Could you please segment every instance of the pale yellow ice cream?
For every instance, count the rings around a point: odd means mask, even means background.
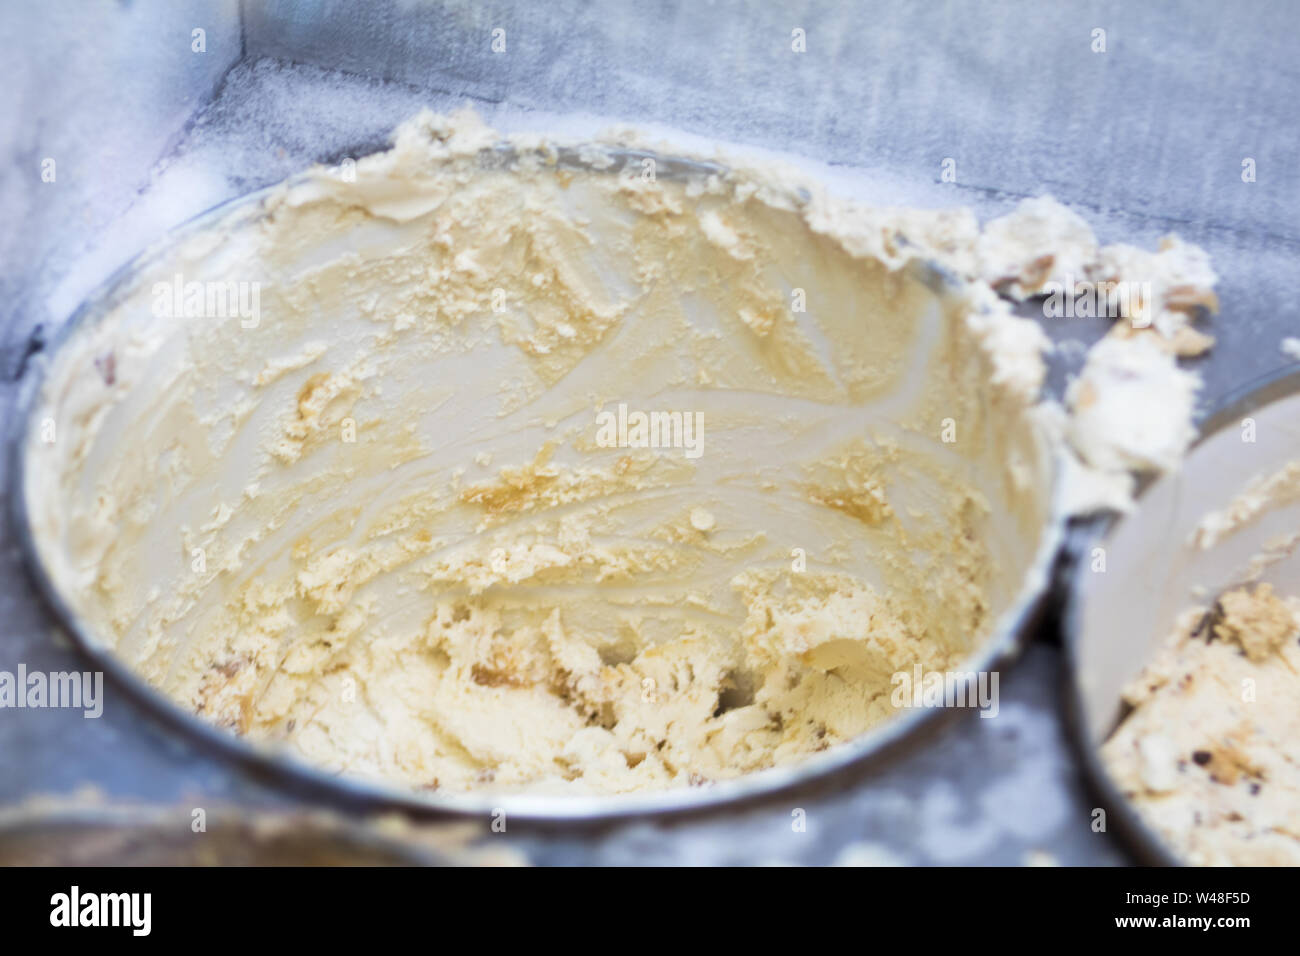
[[[391,151],[294,180],[156,252],[100,318],[56,352],[33,421],[25,485],[37,547],[56,588],[116,655],[186,709],[324,768],[414,788],[610,792],[701,784],[785,763],[852,739],[889,718],[891,674],[959,668],[1045,575],[1052,475],[1048,411],[1037,404],[1045,339],[1035,323],[1014,317],[990,285],[1010,274],[1043,280],[1043,250],[985,239],[963,214],[870,210],[835,200],[776,167],[683,168],[597,144],[560,152],[543,141],[502,141],[472,118],[423,115],[402,128]]]
[[[1266,582],[1225,592],[1211,609],[1190,609],[1160,654],[1125,691],[1125,699],[1134,709],[1104,745],[1103,754],[1117,782],[1145,819],[1185,862],[1204,865],[1300,865],[1300,599],[1279,597]]]

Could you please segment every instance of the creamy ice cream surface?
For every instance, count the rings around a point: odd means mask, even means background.
[[[1300,652],[1300,599],[1279,597],[1267,582],[1226,591],[1212,608],[1189,609],[1163,649],[1126,691],[1125,699],[1134,708],[1106,743],[1102,752],[1115,779],[1146,820],[1186,862],[1203,865],[1300,865]]]
[[[505,140],[470,116],[419,116],[398,130],[393,148],[337,170],[313,170],[160,246],[54,354],[33,415],[24,478],[34,540],[53,585],[100,642],[180,706],[324,769],[416,789],[611,793],[709,783],[796,760],[857,737],[891,717],[891,674],[961,669],[1045,576],[1059,410],[1038,404],[1046,337],[993,290],[1009,280],[1020,295],[1044,279],[1044,243],[1072,243],[1071,269],[1103,260],[1060,206],[1036,199],[1029,233],[1005,225],[983,234],[967,213],[867,209],[832,197],[779,166],[684,162],[606,142],[561,148],[541,139]],[[1165,352],[1151,354],[1181,397],[1195,391]],[[1086,456],[1118,470],[1129,460],[1101,449],[1094,424]]]

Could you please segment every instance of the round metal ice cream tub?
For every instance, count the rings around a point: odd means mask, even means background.
[[[1037,334],[991,295],[919,257],[888,217],[838,204],[776,174],[610,146],[502,146],[483,131],[422,118],[399,133],[394,150],[330,171],[316,171],[203,216],[142,255],[85,305],[28,379],[15,445],[15,521],[37,583],[78,647],[123,687],[192,735],[278,774],[364,800],[462,812],[569,818],[693,808],[773,791],[862,762],[907,739],[940,713],[890,703],[891,678],[916,666],[964,676],[998,669],[1015,654],[1046,585],[1062,527],[1053,503],[1054,456],[1039,419]]]
[[[1102,538],[1083,537],[1066,614],[1067,692],[1072,729],[1088,776],[1110,818],[1144,861],[1165,864],[1229,860],[1233,851],[1247,852],[1272,831],[1266,818],[1253,833],[1250,807],[1267,817],[1262,789],[1286,783],[1259,770],[1220,771],[1217,743],[1233,737],[1243,753],[1268,753],[1283,763],[1281,742],[1265,740],[1283,688],[1294,672],[1280,653],[1290,654],[1291,637],[1281,651],[1251,654],[1223,634],[1223,594],[1258,594],[1260,584],[1275,590],[1267,602],[1280,614],[1276,596],[1296,596],[1300,565],[1294,557],[1296,534],[1300,529],[1300,499],[1288,478],[1300,453],[1295,423],[1300,413],[1300,372],[1290,370],[1244,389],[1207,420],[1183,467],[1152,482],[1140,496],[1135,511],[1112,522]],[[1126,699],[1126,688],[1152,665],[1173,634],[1187,634],[1177,657],[1143,681],[1171,695],[1146,735],[1107,743],[1123,723],[1156,704]],[[1189,860],[1179,848],[1186,834],[1225,822],[1237,823],[1238,837],[1206,835],[1199,860]],[[1230,796],[1241,791],[1246,813],[1213,805],[1203,794]],[[1260,697],[1255,699],[1253,667],[1272,669],[1259,671]],[[1291,692],[1281,711],[1300,707]],[[1208,648],[1230,656],[1202,659]],[[1211,692],[1204,685],[1219,680],[1223,685]],[[1244,680],[1251,693],[1237,693]]]

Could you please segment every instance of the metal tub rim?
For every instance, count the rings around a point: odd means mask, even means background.
[[[1062,676],[1067,733],[1081,765],[1087,786],[1119,825],[1118,832],[1130,851],[1144,864],[1164,866],[1189,866],[1143,818],[1112,777],[1098,748],[1089,739],[1086,696],[1082,683],[1082,648],[1085,606],[1084,585],[1088,572],[1086,562],[1076,561],[1065,590],[1061,621],[1065,669]],[[1225,395],[1206,416],[1188,453],[1243,417],[1275,401],[1300,393],[1300,364],[1291,364],[1253,379]],[[1140,513],[1146,491],[1157,482],[1152,480],[1141,488],[1134,511],[1127,515],[1112,515],[1091,521],[1072,529],[1068,549],[1076,554],[1083,545],[1105,545],[1125,522]]]

